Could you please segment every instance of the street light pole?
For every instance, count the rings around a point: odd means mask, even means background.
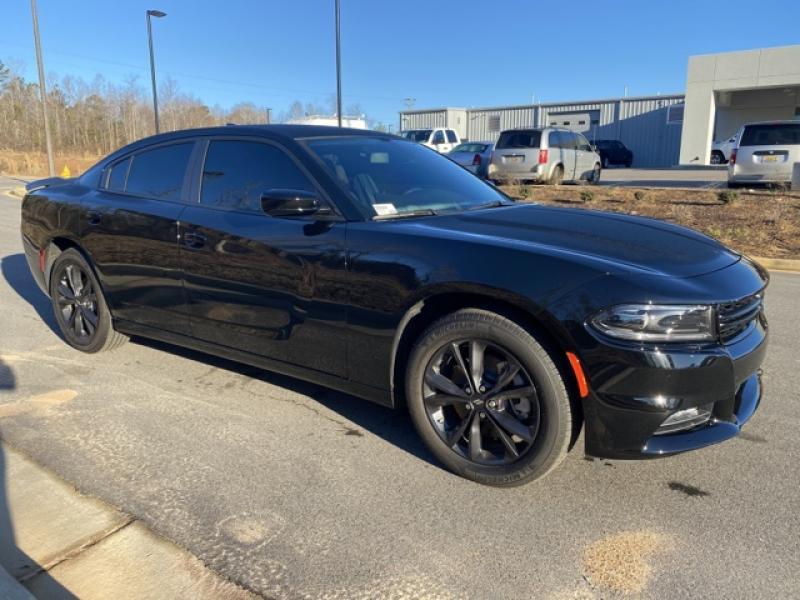
[[[55,176],[55,166],[48,113],[47,104],[47,96],[44,69],[41,48],[36,0],[31,0],[31,7],[33,22],[34,39],[39,81],[39,86],[46,144],[49,173],[51,177]]]
[[[148,38],[151,76],[153,99],[155,130],[156,135],[160,132],[157,95],[156,79],[154,55],[152,34],[151,17],[161,18],[167,14],[158,10],[147,10],[146,14]]]
[[[337,89],[337,110],[338,126],[342,128],[342,103],[341,80],[341,62],[340,39],[340,0],[335,0],[335,16],[336,38],[336,67]]]

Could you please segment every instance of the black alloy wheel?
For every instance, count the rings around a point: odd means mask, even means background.
[[[84,352],[91,353],[113,349],[123,344],[128,338],[113,329],[111,315],[99,284],[89,262],[77,249],[69,248],[62,252],[51,246],[48,254],[55,255],[50,272],[50,295],[56,320],[65,339],[71,346]]]
[[[519,485],[543,477],[553,470],[566,455],[573,432],[573,415],[564,377],[550,354],[533,333],[506,316],[479,308],[465,308],[442,317],[430,325],[413,347],[406,370],[405,395],[412,421],[426,445],[447,468],[459,475],[486,485],[505,486]]]
[[[74,263],[69,263],[61,270],[56,289],[56,301],[61,313],[60,322],[63,321],[72,338],[79,344],[88,345],[91,341],[97,329],[99,321],[97,294],[92,281],[81,267]]]
[[[536,437],[540,421],[540,406],[537,390],[530,376],[515,357],[507,350],[486,340],[469,339],[451,342],[440,349],[429,362],[424,377],[423,399],[428,417],[438,435],[454,452],[475,463],[487,465],[500,465],[513,463],[530,450]]]

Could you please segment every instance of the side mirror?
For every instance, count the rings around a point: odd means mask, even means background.
[[[261,195],[261,206],[263,211],[267,214],[274,217],[281,217],[304,216],[316,213],[323,207],[316,193],[304,190],[284,189],[269,189]]]

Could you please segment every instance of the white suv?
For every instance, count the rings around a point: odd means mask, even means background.
[[[449,152],[461,143],[461,139],[453,129],[445,128],[432,128],[430,129],[413,129],[400,132],[401,136],[417,142],[434,149],[441,153],[445,153]]]

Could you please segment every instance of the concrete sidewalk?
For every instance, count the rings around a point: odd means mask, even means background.
[[[35,597],[59,600],[68,598],[120,600],[130,598],[210,598],[251,599],[253,595],[209,570],[196,558],[184,550],[156,535],[140,522],[95,499],[82,495],[65,482],[4,443],[0,449],[0,476],[4,465],[5,481],[0,480],[0,599],[29,600]]]

